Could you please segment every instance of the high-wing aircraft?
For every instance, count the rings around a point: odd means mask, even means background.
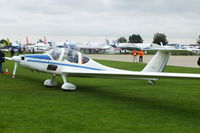
[[[67,81],[67,77],[73,76],[74,77],[84,77],[115,78],[129,79],[146,80],[150,82],[148,83],[154,84],[154,82],[160,78],[164,77],[181,78],[200,78],[200,74],[173,73],[164,73],[163,71],[168,61],[171,52],[175,52],[179,50],[159,50],[156,54],[146,66],[142,71],[130,71],[117,69],[105,66],[100,64],[89,58],[85,56],[79,52],[71,49],[65,48],[55,48],[43,54],[25,55],[14,56],[10,58],[6,57],[7,60],[10,60],[15,62],[13,74],[13,78],[14,78],[16,71],[18,63],[24,67],[38,71],[40,71],[52,74],[52,78],[44,81],[44,86],[56,86],[57,84],[55,80],[56,75],[61,75],[62,79],[63,79],[64,83],[61,88],[65,90],[73,90],[77,89],[75,85]]]
[[[117,45],[116,43],[117,47],[121,48],[123,50],[131,50],[132,51],[136,49],[143,49],[141,50],[146,49],[150,49],[152,45],[156,45],[157,44],[147,43],[117,43]]]

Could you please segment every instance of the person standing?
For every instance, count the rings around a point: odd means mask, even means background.
[[[197,63],[197,65],[199,65],[200,67],[200,58],[199,56]]]
[[[13,57],[15,53],[13,46],[10,51],[11,57]]]
[[[133,62],[137,62],[137,54],[138,56],[137,50],[134,50],[132,54],[133,58]]]
[[[0,74],[4,73],[3,70],[2,62],[3,64],[5,60],[5,58],[4,60],[5,54],[3,52],[3,50],[2,52],[0,48]]]
[[[144,51],[141,50],[138,52],[139,56],[139,63],[143,63],[143,61]]]
[[[34,55],[35,53],[35,51],[33,47],[32,52]]]

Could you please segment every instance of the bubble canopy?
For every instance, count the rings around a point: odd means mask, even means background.
[[[53,49],[49,51],[48,51],[44,54],[47,54],[51,56],[53,60],[61,61],[66,62],[76,63],[83,64],[87,63],[90,59],[79,52],[78,51],[67,48],[56,48],[54,49]]]

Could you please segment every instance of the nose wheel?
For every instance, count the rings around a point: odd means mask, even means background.
[[[44,81],[44,85],[48,87],[52,87],[57,85],[57,82],[55,80],[55,75],[53,75],[51,79],[48,79]]]

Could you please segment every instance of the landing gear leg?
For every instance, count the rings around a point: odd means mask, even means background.
[[[61,88],[65,91],[71,90],[75,90],[76,88],[76,86],[74,84],[70,83],[67,82],[66,74],[62,73],[64,74],[61,74],[61,75],[63,79],[64,83]]]
[[[57,85],[57,81],[56,83],[55,78],[56,75],[54,73],[51,79],[49,79],[45,80],[44,85],[48,87],[52,87]]]
[[[151,85],[154,85],[155,83],[155,81],[151,80],[150,80],[147,82]]]

